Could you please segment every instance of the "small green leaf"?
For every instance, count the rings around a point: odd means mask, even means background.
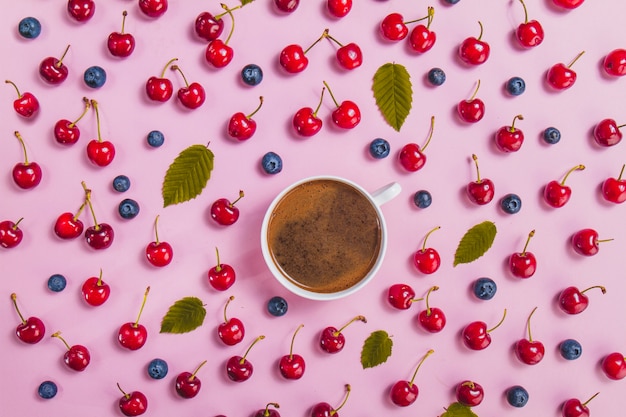
[[[186,333],[196,329],[202,325],[206,315],[206,311],[201,300],[195,297],[186,297],[177,301],[171,306],[166,314],[162,319],[160,333],[173,333],[177,334]]]
[[[401,131],[400,130],[410,112],[412,105],[412,86],[409,74],[404,66],[394,63],[386,63],[377,70],[373,78],[373,91],[377,106],[388,124],[397,131]]]
[[[454,402],[456,403],[452,403],[440,417],[478,417],[471,409],[471,408],[462,404],[458,402]]]
[[[379,330],[370,334],[370,335],[365,341],[361,353],[361,363],[364,369],[374,367],[386,362],[391,355],[392,352],[393,342],[386,331]]]
[[[162,193],[164,207],[188,201],[198,196],[206,186],[211,174],[213,168],[214,156],[211,150],[204,145],[192,145],[181,152],[168,168],[163,182]]]
[[[253,2],[255,0],[241,0],[240,2],[242,7],[243,6],[244,6]]]
[[[469,263],[484,255],[491,247],[495,238],[497,231],[495,224],[489,221],[485,221],[474,226],[467,231],[459,243],[455,253],[453,266],[464,263]]]

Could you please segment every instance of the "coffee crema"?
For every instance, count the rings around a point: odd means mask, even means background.
[[[376,263],[381,249],[382,230],[378,214],[371,201],[358,190],[348,184],[330,179],[319,179],[300,184],[283,196],[272,212],[267,229],[267,235],[269,250],[274,263],[284,276],[296,285],[307,290],[320,293],[332,293],[348,289],[364,279]]]

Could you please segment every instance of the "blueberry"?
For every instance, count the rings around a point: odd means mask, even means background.
[[[282,316],[286,313],[288,309],[288,305],[286,300],[279,296],[274,296],[268,301],[267,305],[267,309],[270,314],[277,317]]]
[[[500,201],[500,205],[502,210],[506,213],[511,214],[515,214],[520,211],[522,206],[522,202],[519,196],[515,194],[511,193],[504,196]]]
[[[581,344],[577,341],[573,339],[566,339],[560,343],[559,348],[562,357],[568,360],[574,360],[580,357],[582,353],[582,348]]]
[[[147,136],[147,143],[152,147],[159,147],[163,145],[165,138],[163,133],[157,130],[152,130],[154,131],[149,132]]]
[[[555,144],[559,142],[561,138],[561,134],[559,130],[557,128],[553,127],[549,127],[544,130],[543,134],[543,138],[546,143],[551,144]]]
[[[241,77],[244,83],[251,86],[255,86],[261,83],[263,77],[263,73],[261,68],[257,65],[253,64],[249,64],[244,67],[241,72]]]
[[[372,157],[379,159],[385,158],[389,155],[390,151],[390,145],[388,141],[381,138],[377,138],[371,141],[369,148],[369,151]]]
[[[113,189],[118,192],[123,192],[127,191],[130,187],[130,179],[125,175],[119,175],[114,178],[114,179],[112,183]]]
[[[50,399],[56,396],[57,392],[58,391],[57,386],[54,382],[50,381],[44,381],[39,385],[38,389],[38,393],[41,398],[46,399]]]
[[[283,164],[281,157],[277,154],[273,152],[267,152],[262,158],[261,163],[263,170],[268,174],[277,174],[282,171]]]
[[[167,375],[168,371],[168,366],[167,362],[159,358],[155,358],[148,364],[147,368],[147,372],[150,377],[154,379],[163,379]]]
[[[132,199],[128,198],[121,201],[118,208],[118,211],[121,217],[125,219],[131,219],[135,218],[138,214],[140,210],[138,203]]]
[[[107,76],[106,77],[106,72],[102,67],[96,66],[91,66],[85,70],[84,75],[84,81],[87,86],[93,88],[100,88],[105,84]]]
[[[40,35],[41,31],[41,25],[38,19],[31,17],[27,17],[22,19],[19,23],[18,27],[18,31],[21,36],[28,39],[32,39],[36,38]]]
[[[455,4],[459,2],[461,0],[444,0],[448,3],[451,4]]]
[[[428,72],[427,77],[429,82],[434,86],[439,86],[443,84],[446,80],[446,75],[444,71],[442,69],[438,68],[433,68]]]
[[[505,86],[506,90],[510,95],[517,96],[521,95],[525,90],[525,82],[522,78],[518,77],[512,77],[506,82]]]
[[[63,275],[59,274],[54,274],[49,277],[47,285],[50,290],[56,292],[60,292],[64,290],[66,286],[67,282],[65,277]]]
[[[482,300],[488,300],[492,299],[495,295],[497,291],[497,286],[495,282],[491,279],[487,277],[481,277],[476,280],[473,285],[473,291],[476,297]]]
[[[415,192],[414,199],[414,204],[419,208],[426,208],[430,206],[432,202],[432,197],[431,195],[428,191],[422,190]]]
[[[507,389],[506,393],[507,401],[511,406],[520,408],[525,406],[529,399],[529,395],[526,389],[519,385],[515,385]]]

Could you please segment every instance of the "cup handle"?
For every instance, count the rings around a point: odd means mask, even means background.
[[[375,202],[377,206],[380,206],[391,200],[399,195],[401,191],[401,187],[399,183],[394,182],[382,187],[372,193],[371,192],[372,197]]]

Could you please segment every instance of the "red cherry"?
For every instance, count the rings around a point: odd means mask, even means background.
[[[419,391],[417,386],[414,382],[417,373],[425,359],[432,354],[435,350],[429,349],[419,362],[412,376],[411,380],[408,381],[404,380],[400,380],[393,385],[390,392],[390,396],[392,403],[398,406],[405,407],[414,403],[418,396]]]
[[[528,339],[520,339],[515,346],[515,352],[519,360],[526,364],[531,365],[539,363],[543,359],[545,352],[545,346],[540,342],[532,339],[530,327],[530,320],[537,308],[536,306],[531,312],[527,320],[527,325]]]
[[[599,146],[606,147],[613,146],[621,142],[623,136],[621,130],[626,124],[618,125],[614,119],[607,118],[602,120],[594,127],[593,134],[594,139]]]
[[[274,409],[269,409],[270,405],[271,406],[275,408],[279,408],[279,404],[277,403],[268,403],[264,409],[258,410],[254,416],[255,417],[280,417],[280,414]],[[223,416],[216,416],[219,417],[225,417]]]
[[[524,22],[519,25],[516,31],[516,38],[522,46],[528,48],[537,46],[543,42],[544,38],[544,30],[540,23],[536,20],[528,20],[528,12],[524,1],[520,0],[524,10]]]
[[[501,319],[494,327],[487,329],[486,323],[481,321],[476,321],[469,324],[462,330],[462,338],[465,345],[472,350],[482,350],[486,348],[490,345],[491,341],[490,333],[502,324],[506,316],[506,308]]]
[[[489,44],[481,40],[483,35],[483,25],[479,20],[480,29],[480,33],[478,37],[468,37],[460,44],[458,52],[461,61],[469,65],[480,65],[488,60],[490,53],[490,48]]]
[[[339,65],[345,69],[350,70],[354,69],[362,65],[363,59],[362,52],[360,48],[357,44],[353,42],[345,45],[339,43],[340,47],[337,51],[336,55]]]
[[[103,281],[102,276],[102,271],[100,268],[100,273],[98,277],[91,277],[86,280],[83,284],[81,290],[82,295],[84,299],[87,303],[92,306],[99,306],[103,304],[107,301],[110,295],[111,289],[109,285]]]
[[[469,199],[474,203],[480,205],[485,205],[492,201],[495,193],[495,187],[493,182],[489,179],[485,178],[481,178],[477,160],[479,159],[473,153],[472,158],[476,166],[477,180],[469,183],[466,188]]]
[[[351,9],[353,4],[353,0],[327,0],[327,9],[330,14],[335,17],[340,18],[345,17],[349,13]]]
[[[210,210],[211,218],[219,224],[227,226],[235,223],[238,219],[240,214],[239,210],[235,205],[240,199],[244,197],[244,192],[240,190],[239,193],[239,197],[231,203],[228,199],[224,198],[220,198],[213,203]]]
[[[522,252],[513,253],[509,258],[509,268],[512,274],[516,277],[524,279],[529,278],[536,272],[537,263],[534,254],[526,251],[531,238],[535,235],[535,230],[532,230],[528,235],[527,239]]]
[[[327,327],[320,333],[319,344],[323,351],[330,353],[337,353],[341,351],[345,345],[345,337],[342,332],[345,328],[354,322],[359,321],[365,323],[367,322],[366,318],[360,315],[355,317],[338,329],[331,326]]]
[[[244,141],[250,139],[256,131],[257,124],[252,118],[260,109],[263,104],[263,95],[259,99],[259,104],[253,112],[247,115],[241,112],[235,113],[230,119],[227,128],[227,132],[230,137],[240,141]]]
[[[89,350],[85,346],[81,345],[75,345],[71,346],[60,336],[61,332],[56,332],[50,336],[60,339],[63,342],[67,349],[64,355],[63,359],[65,364],[71,369],[77,371],[84,371],[89,364],[91,358]]]
[[[589,300],[585,293],[592,289],[600,289],[603,295],[606,293],[606,289],[602,286],[592,286],[581,291],[577,288],[573,286],[570,286],[561,291],[558,298],[558,303],[561,310],[568,314],[578,314],[584,311],[588,306]]]
[[[398,13],[391,13],[385,17],[381,23],[380,27],[382,36],[387,39],[391,41],[398,41],[403,39],[407,36],[409,32],[402,15]]]
[[[299,6],[300,0],[274,0],[274,3],[277,9],[282,12],[286,13],[290,13],[294,12],[297,8]]]
[[[147,411],[148,403],[147,397],[139,391],[133,391],[129,393],[124,392],[118,383],[117,385],[118,389],[122,392],[123,396],[119,400],[118,405],[122,413],[126,416],[136,416],[144,414]]]
[[[580,6],[584,1],[585,0],[553,0],[554,4],[560,7],[567,9],[574,9]]]
[[[341,404],[337,407],[332,407],[329,403],[323,402],[318,403],[311,408],[311,417],[340,417],[338,412],[346,403],[348,398],[351,391],[351,386],[348,384],[345,385],[346,394]]]
[[[34,344],[42,340],[45,334],[45,326],[41,319],[33,316],[25,319],[21,313],[17,305],[17,295],[12,292],[11,299],[15,309],[21,321],[17,326],[15,330],[16,335],[23,343]]]
[[[422,248],[414,253],[413,258],[413,262],[415,266],[421,273],[426,274],[431,274],[437,271],[441,263],[440,255],[435,249],[426,247],[426,242],[431,233],[441,228],[438,226],[428,232],[424,238]]]
[[[197,367],[193,373],[189,372],[183,372],[178,375],[175,380],[175,390],[179,396],[186,399],[193,398],[198,394],[201,387],[202,386],[201,381],[196,375],[200,368],[208,362],[205,360]]]
[[[335,104],[336,108],[332,113],[332,120],[335,125],[343,129],[351,129],[357,126],[361,120],[361,113],[357,104],[350,100],[346,100],[339,104],[335,98],[328,84],[324,80],[324,84],[328,91],[332,99]]]
[[[20,218],[17,222],[7,220],[0,222],[0,246],[4,248],[11,248],[15,247],[22,241],[23,237],[23,231],[18,227],[19,223],[24,219]]]
[[[415,292],[412,287],[406,284],[392,284],[388,290],[387,299],[390,304],[397,309],[404,310],[410,308],[413,302],[423,300],[421,299],[415,299]]]
[[[208,12],[201,12],[197,17],[195,21],[194,28],[195,32],[199,37],[208,41],[212,41],[216,39],[220,36],[223,31],[224,26],[224,22],[222,18],[223,14],[215,16]]]
[[[479,384],[475,382],[466,380],[459,383],[456,387],[455,391],[456,397],[458,402],[468,407],[473,407],[479,405],[483,401],[484,397],[484,391],[483,387]]]
[[[605,200],[613,203],[620,204],[626,201],[626,179],[622,179],[626,165],[623,165],[618,178],[607,178],[602,184],[602,194]]]
[[[177,96],[181,104],[185,107],[191,109],[195,109],[199,107],[204,103],[206,98],[206,94],[204,88],[199,83],[195,82],[189,83],[186,78],[184,74],[178,65],[172,65],[171,69],[179,72],[183,79],[186,87],[181,87],[178,91]]]
[[[596,393],[589,399],[582,404],[579,399],[569,399],[563,403],[562,410],[562,417],[590,417],[590,412],[587,404],[600,393]]]
[[[576,72],[571,69],[572,65],[585,53],[582,50],[567,66],[562,63],[557,63],[550,68],[547,73],[547,81],[550,86],[557,90],[564,90],[570,88],[575,82],[577,78]]]
[[[564,206],[570,199],[572,191],[570,187],[565,185],[565,182],[570,173],[577,170],[585,170],[585,165],[577,165],[568,171],[561,182],[554,180],[547,184],[544,189],[544,198],[548,205],[552,207],[557,208]]]
[[[420,148],[418,144],[412,143],[406,144],[401,150],[398,157],[401,166],[408,171],[413,172],[420,170],[425,165],[427,158],[424,152],[426,148],[429,144],[433,136],[435,119],[432,115],[431,120],[429,133],[425,144]]]
[[[233,49],[220,39],[215,39],[208,44],[205,55],[206,61],[210,64],[217,68],[222,68],[228,65],[232,61],[234,54]]]
[[[140,318],[146,303],[150,288],[151,287],[147,287],[143,297],[143,300],[137,318],[135,322],[128,322],[121,325],[118,331],[118,341],[121,347],[131,350],[137,350],[144,346],[147,340],[148,335],[146,327],[139,323]]]
[[[480,80],[478,80],[476,88],[474,92],[470,98],[466,100],[460,101],[457,106],[457,111],[461,119],[462,120],[469,123],[475,123],[479,121],[484,117],[485,111],[485,106],[484,102],[480,99],[476,97],[478,90],[480,87]]]
[[[599,243],[610,241],[614,239],[606,239],[598,240],[598,232],[593,229],[587,228],[578,231],[573,234],[571,242],[572,246],[576,253],[586,256],[592,256],[598,253],[599,249]]]
[[[279,373],[285,378],[291,380],[296,380],[301,378],[306,370],[305,362],[302,356],[293,353],[293,346],[296,335],[303,326],[303,324],[300,324],[292,336],[290,347],[289,354],[282,356],[279,360]]]
[[[75,120],[73,122],[66,119],[61,119],[57,121],[54,127],[54,136],[57,143],[65,145],[71,145],[77,142],[80,137],[80,131],[77,124],[87,113],[91,106],[90,100],[83,96],[84,109],[80,116]]]
[[[614,380],[618,380],[622,379],[626,377],[626,357],[619,352],[614,352],[605,356],[602,360],[601,364],[601,368],[605,375],[610,379]]]
[[[139,7],[142,12],[147,16],[153,18],[157,18],[163,15],[168,9],[168,0],[139,0]]]
[[[328,36],[328,29],[325,29],[321,36],[316,40],[305,50],[298,44],[290,44],[283,48],[279,56],[279,62],[286,72],[294,74],[302,72],[307,68],[309,60],[306,55],[313,47],[323,39]]]
[[[321,106],[326,87],[323,87],[320,96],[319,102],[315,110],[310,107],[304,107],[297,111],[293,117],[292,124],[296,131],[300,136],[309,137],[314,135],[320,131],[323,124],[322,119],[316,116]]]
[[[168,101],[171,97],[173,93],[173,86],[170,80],[165,78],[165,72],[170,66],[173,62],[177,61],[177,58],[174,58],[168,61],[159,77],[154,76],[150,77],[146,83],[146,93],[149,99],[160,102],[164,102]]]
[[[409,41],[412,50],[419,53],[425,53],[433,47],[436,41],[436,33],[430,30],[430,26],[434,16],[434,7],[428,7],[427,22],[425,26],[421,24],[414,27],[410,34]]]
[[[95,13],[96,5],[93,0],[68,0],[67,9],[70,16],[74,19],[79,22],[85,22],[89,20],[93,17]]]
[[[62,213],[57,219],[54,226],[54,231],[57,236],[62,239],[73,239],[83,234],[84,224],[78,217],[86,205],[85,201],[80,207],[76,214],[69,212]]]
[[[211,286],[215,289],[219,291],[224,291],[230,288],[234,284],[236,280],[236,276],[234,268],[232,266],[220,262],[219,252],[216,247],[217,264],[208,271],[208,280]]]
[[[94,224],[86,229],[84,234],[87,244],[94,249],[99,250],[108,248],[112,245],[114,238],[114,230],[108,223],[98,223],[95,214],[91,200],[91,190],[89,190],[84,182],[81,183],[85,191],[85,201],[91,212]]]
[[[515,122],[518,120],[523,120],[523,115],[516,115],[513,120],[510,126],[504,126],[497,130],[495,137],[495,142],[499,150],[506,153],[513,152],[517,152],[521,147],[524,141],[524,133],[519,129],[515,128]]]
[[[88,159],[95,165],[101,167],[107,166],[113,161],[116,152],[115,147],[111,141],[103,141],[100,132],[100,121],[98,103],[92,99],[91,101],[91,105],[95,111],[97,123],[97,131],[98,135],[97,139],[94,139],[89,142],[86,149]]]
[[[16,185],[23,189],[31,189],[37,186],[41,182],[42,176],[42,171],[40,166],[35,162],[30,161],[29,162],[25,143],[18,130],[13,133],[20,143],[22,148],[24,158],[24,162],[17,163],[12,170],[12,177]]]
[[[148,262],[154,266],[158,267],[162,267],[166,266],[170,264],[173,258],[173,250],[171,245],[167,242],[161,242],[159,239],[157,225],[159,216],[157,216],[154,223],[155,241],[149,243],[147,246],[145,251]]]
[[[135,46],[135,39],[133,35],[129,33],[125,33],[124,30],[126,18],[128,13],[124,10],[122,14],[123,16],[121,31],[119,32],[113,32],[108,36],[107,43],[107,47],[111,55],[122,58],[130,56],[134,50]]]
[[[432,286],[428,291],[426,297],[426,309],[421,311],[418,315],[418,321],[422,328],[427,331],[431,333],[437,333],[441,331],[445,326],[447,321],[444,313],[441,309],[434,307],[430,307],[429,302],[429,297],[432,291],[436,291],[440,288],[437,286]]]
[[[241,320],[237,318],[228,318],[226,312],[229,303],[236,297],[230,296],[224,307],[224,321],[217,326],[217,334],[220,340],[225,344],[229,346],[235,345],[241,342],[245,335],[245,328]]]
[[[603,61],[603,68],[608,75],[617,77],[626,75],[626,49],[615,49],[608,53],[605,57]]]
[[[62,62],[70,47],[69,45],[68,45],[61,57],[58,59],[54,57],[48,57],[41,61],[39,68],[39,73],[43,80],[50,84],[59,84],[66,80],[69,73],[68,67]]]
[[[13,103],[14,110],[20,115],[26,118],[30,118],[38,112],[40,106],[38,101],[36,97],[30,92],[20,93],[20,92],[16,84],[9,80],[5,80],[5,83],[10,84],[15,88],[18,97]]]
[[[232,356],[226,363],[226,373],[230,380],[236,382],[243,382],[247,380],[252,376],[254,368],[251,362],[246,359],[247,356],[254,345],[265,338],[265,336],[261,335],[254,340],[248,348],[243,356]]]

